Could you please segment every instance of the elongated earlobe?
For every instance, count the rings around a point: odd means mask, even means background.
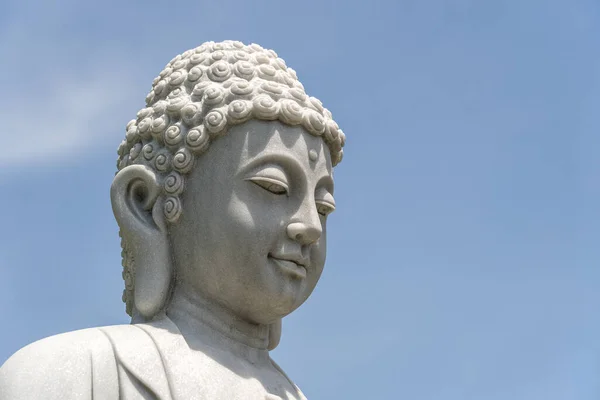
[[[148,167],[141,165],[132,165],[123,169],[115,176],[111,188],[111,200],[114,214],[120,228],[122,237],[128,254],[127,258],[132,265],[125,265],[125,270],[132,275],[133,285],[133,305],[135,309],[132,314],[138,315],[146,319],[151,319],[165,307],[170,290],[172,271],[170,252],[161,194],[161,186],[155,173]]]

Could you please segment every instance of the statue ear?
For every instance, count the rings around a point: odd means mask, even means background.
[[[274,323],[269,325],[269,335],[268,350],[272,350],[276,348],[278,345],[280,341],[282,329],[282,320],[280,319]]]
[[[151,319],[165,307],[170,288],[172,271],[166,221],[163,212],[161,193],[161,185],[154,171],[144,165],[131,165],[123,169],[115,176],[111,188],[111,201],[114,215],[120,228],[122,237],[127,246],[127,250],[135,261],[134,292],[134,310],[146,319]]]

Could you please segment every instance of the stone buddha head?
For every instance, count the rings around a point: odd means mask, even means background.
[[[268,325],[272,331],[269,347],[273,348],[278,344],[281,319],[299,307],[312,293],[325,264],[327,217],[334,209],[332,168],[342,160],[345,136],[320,101],[306,94],[294,71],[274,52],[254,44],[226,41],[219,43],[209,42],[175,57],[155,79],[144,108],[127,124],[126,138],[118,148],[118,170],[111,188],[111,200],[122,238],[124,291],[123,300],[134,322],[149,321],[166,311],[174,291],[224,307],[240,318],[252,323]]]

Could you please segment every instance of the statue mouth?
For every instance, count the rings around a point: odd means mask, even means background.
[[[299,260],[295,260],[291,258],[276,257],[270,254],[269,253],[269,258],[279,267],[285,272],[294,277],[298,279],[302,279],[306,278],[307,271],[304,263]]]

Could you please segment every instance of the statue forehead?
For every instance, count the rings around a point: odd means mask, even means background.
[[[215,143],[215,147],[220,148],[219,154],[214,156],[233,158],[237,158],[240,165],[247,163],[268,154],[292,156],[298,160],[303,168],[309,170],[323,169],[330,174],[332,170],[331,159],[327,146],[321,138],[310,134],[300,126],[290,126],[277,121],[250,120],[244,124],[232,127],[230,131],[219,140],[222,144]]]

